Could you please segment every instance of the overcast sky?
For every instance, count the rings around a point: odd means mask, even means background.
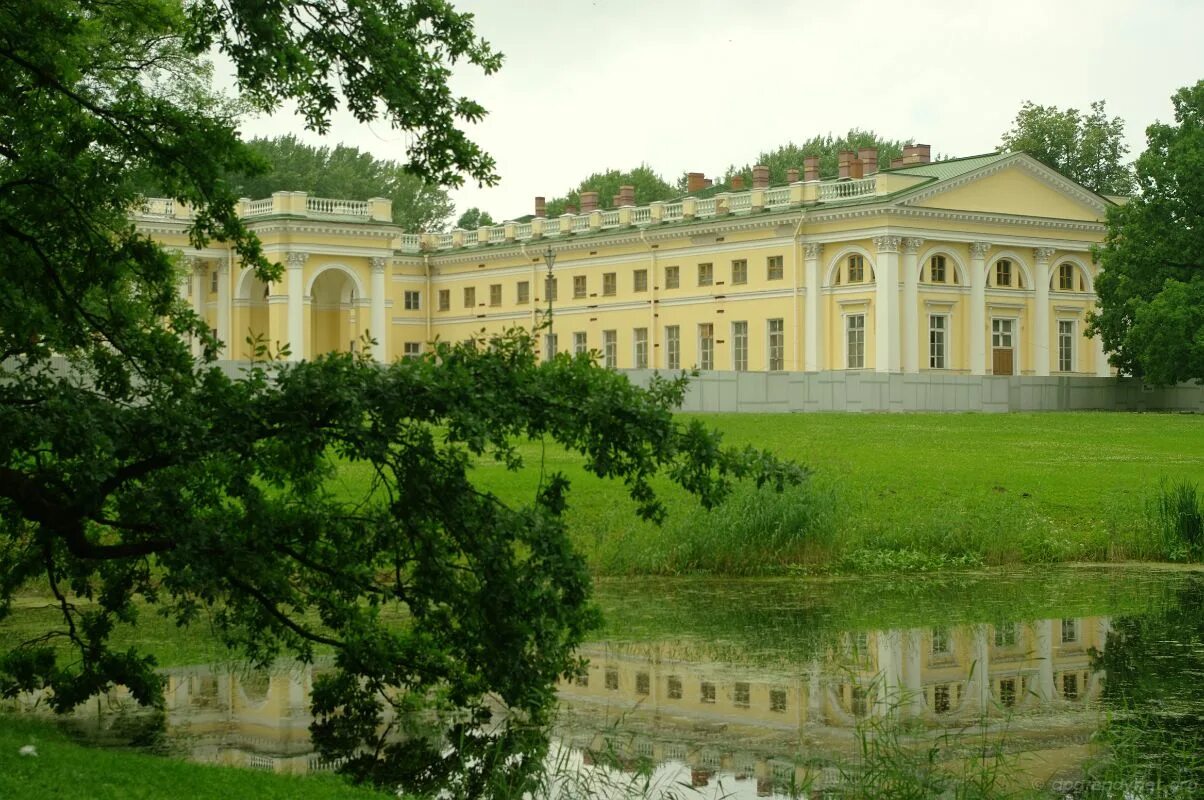
[[[1171,93],[1204,77],[1204,1],[1151,0],[1147,2],[1036,0],[869,2],[780,2],[693,0],[458,0],[455,7],[476,14],[478,32],[505,55],[504,67],[491,77],[468,69],[457,72],[454,89],[483,103],[490,115],[470,133],[497,160],[501,183],[489,189],[470,184],[451,193],[459,212],[476,205],[500,221],[532,212],[534,195],[559,196],[592,172],[647,163],[671,181],[688,170],[717,174],[733,163],[746,164],[762,151],[818,134],[868,128],[887,138],[914,138],[944,155],[963,156],[993,151],[1024,100],[1086,110],[1092,100],[1105,99],[1108,114],[1124,118],[1131,159],[1144,149],[1144,129],[1152,120],[1172,120]],[[338,116],[326,143],[346,142],[388,159],[405,159],[405,138],[382,123],[366,126]],[[247,137],[293,131],[310,141],[299,120],[284,112],[245,124]]]

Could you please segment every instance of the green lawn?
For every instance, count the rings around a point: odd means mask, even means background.
[[[1204,416],[1083,412],[991,415],[923,414],[877,415],[831,414],[752,414],[698,415],[724,432],[729,443],[761,446],[814,468],[811,486],[784,499],[743,489],[726,508],[707,514],[680,492],[666,489],[672,517],[662,530],[636,520],[620,485],[604,483],[583,472],[582,459],[549,446],[543,468],[564,471],[573,482],[569,516],[572,532],[598,574],[783,571],[858,571],[1063,561],[1161,560],[1167,557],[1167,545],[1147,521],[1146,506],[1162,478],[1204,483]],[[484,483],[505,499],[527,500],[534,490],[542,447],[536,442],[522,448],[530,468],[521,474],[508,473],[499,465],[483,464],[477,469]]]
[[[364,800],[389,796],[374,791],[353,787],[335,775],[290,776],[198,764],[116,749],[104,749],[77,744],[51,722],[10,715],[0,716],[0,798],[87,798],[91,800],[170,800],[187,797],[196,800],[233,800],[240,797],[262,800]],[[36,756],[22,756],[19,751],[27,745],[34,745]]]

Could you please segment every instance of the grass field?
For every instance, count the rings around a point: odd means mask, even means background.
[[[77,743],[51,722],[9,715],[0,717],[0,798],[88,798],[92,800],[172,800],[185,797],[197,800],[234,800],[239,797],[260,800],[365,800],[389,796],[379,792],[353,787],[335,775],[290,776],[198,764],[117,749],[104,749]],[[37,755],[20,755],[21,748],[32,745]]]
[[[1172,414],[1045,413],[992,415],[920,414],[886,415],[810,414],[786,415],[698,415],[722,431],[730,444],[751,444],[800,461],[816,471],[808,487],[783,497],[742,488],[724,508],[707,514],[682,492],[664,486],[671,519],[661,528],[638,521],[621,485],[603,482],[585,473],[582,458],[536,442],[522,448],[529,469],[517,474],[489,462],[477,467],[482,482],[505,500],[526,501],[533,495],[541,460],[546,471],[561,470],[573,481],[568,522],[596,574],[639,574],[890,571],[985,565],[1071,561],[1163,560],[1169,550],[1146,511],[1161,479],[1204,482],[1204,417]],[[358,481],[355,469],[346,471],[347,480]]]

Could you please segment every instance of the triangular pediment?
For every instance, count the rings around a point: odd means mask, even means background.
[[[1017,154],[981,169],[929,185],[902,200],[902,205],[956,211],[993,213],[1010,216],[1034,217],[1082,221],[1103,221],[1109,202],[1024,154]]]

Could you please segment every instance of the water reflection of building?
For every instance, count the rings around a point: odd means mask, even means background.
[[[719,771],[755,779],[763,786],[822,781],[822,768],[804,768],[848,756],[857,746],[858,728],[886,718],[909,720],[932,732],[965,727],[1006,736],[1011,750],[1028,753],[1032,773],[1048,777],[1081,758],[1095,726],[1095,713],[1083,713],[1100,694],[1102,675],[1091,670],[1091,649],[1103,651],[1108,629],[1108,618],[1092,617],[938,628],[846,633],[823,653],[797,665],[778,658],[758,665],[702,657],[680,645],[601,646],[586,651],[590,664],[586,674],[562,684],[562,733],[580,747],[610,751],[620,764],[639,758],[654,764],[673,761],[689,766],[692,784],[701,785]]]

